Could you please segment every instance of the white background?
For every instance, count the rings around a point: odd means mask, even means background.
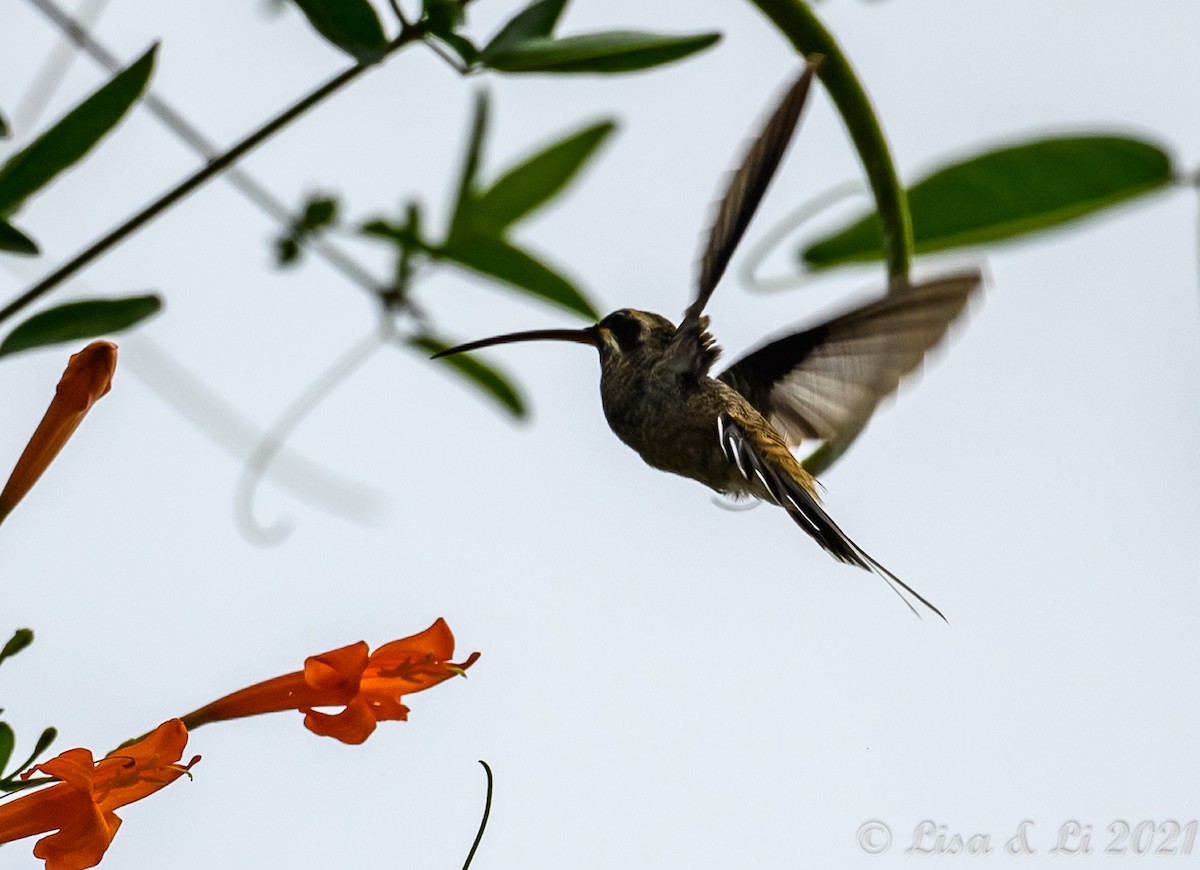
[[[56,751],[83,744],[99,751],[240,686],[301,667],[304,656],[364,638],[373,646],[447,618],[464,654],[484,653],[468,677],[409,698],[411,722],[386,724],[357,749],[308,734],[297,712],[208,727],[192,735],[196,776],[120,813],[126,821],[103,867],[455,868],[461,865],[482,808],[484,758],[497,772],[494,814],[475,867],[916,867],[904,851],[922,819],[962,835],[991,834],[991,865],[1056,866],[1055,832],[1070,819],[1094,826],[1092,864],[1135,865],[1137,857],[1102,858],[1110,822],[1200,818],[1197,682],[1200,363],[1195,194],[1181,188],[1052,236],[987,252],[985,298],[918,385],[884,408],[850,455],[824,478],[829,512],[869,552],[940,606],[951,623],[914,619],[877,578],[833,562],[778,510],[720,511],[703,487],[650,470],[608,432],[599,406],[595,354],[574,345],[525,345],[488,354],[522,384],[534,415],[515,425],[435,365],[383,348],[293,433],[292,450],[378,493],[387,508],[367,525],[328,515],[267,482],[255,502],[260,520],[295,524],[282,545],[254,546],[236,528],[233,503],[241,466],[147,385],[164,350],[262,430],[376,320],[372,300],[315,259],[285,275],[270,267],[271,223],[218,180],[92,267],[54,299],[161,291],[167,311],[121,342],[116,385],[0,534],[0,632],[32,625],[38,642],[0,671],[4,716],[17,729],[20,755],[46,723],[61,729]],[[244,166],[289,203],[318,188],[342,191],[350,216],[367,218],[419,197],[434,228],[443,226],[474,89],[490,89],[495,119],[483,166],[487,178],[552,138],[610,115],[622,128],[566,198],[519,227],[517,238],[581,280],[602,311],[630,305],[677,317],[689,301],[701,231],[724,175],[798,63],[784,39],[747,3],[575,0],[558,32],[620,28],[725,34],[720,46],[685,64],[623,78],[478,77],[465,83],[425,49],[408,50],[253,153]],[[1046,131],[1125,130],[1164,142],[1185,174],[1197,164],[1200,7],[1191,2],[832,0],[818,7],[870,90],[906,179],[948,156]],[[162,39],[153,88],[224,145],[347,64],[290,9],[273,18],[259,2],[165,3],[113,0],[95,32],[126,60]],[[97,153],[19,216],[48,253],[37,261],[3,260],[4,299],[193,169],[197,160],[140,110]],[[730,360],[765,335],[879,290],[882,269],[843,272],[786,294],[751,295],[731,273],[708,309]],[[751,243],[799,203],[859,173],[838,119],[818,89],[792,152],[748,237]],[[421,282],[418,296],[443,331],[458,339],[579,321],[445,269]],[[70,347],[4,360],[0,464],[12,464],[47,403]],[[57,35],[25,2],[0,0],[0,106],[10,116]],[[105,77],[79,58],[40,125],[62,113]],[[479,0],[468,31],[482,42],[518,4]],[[855,834],[871,818],[889,824],[894,840],[885,858],[864,855]],[[1028,818],[1036,856],[1005,856],[1003,842]],[[4,867],[32,868],[31,840],[2,849]],[[355,255],[385,276],[384,250],[353,241]],[[984,259],[982,254],[919,264],[921,275]]]

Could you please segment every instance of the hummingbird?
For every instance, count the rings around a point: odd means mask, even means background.
[[[874,409],[943,337],[982,280],[979,271],[968,271],[925,283],[895,287],[890,294],[803,330],[777,337],[740,358],[715,378],[709,373],[720,352],[708,329],[709,319],[702,313],[781,161],[797,125],[818,62],[810,61],[784,96],[730,180],[718,207],[701,260],[696,296],[678,326],[659,314],[623,307],[584,329],[548,329],[505,334],[457,345],[434,355],[440,357],[513,342],[548,340],[592,345],[599,352],[602,409],[613,433],[654,468],[696,480],[720,494],[760,499],[780,507],[834,559],[873,572],[885,580],[914,614],[919,614],[904,592],[944,620],[941,611],[858,546],[827,513],[819,500],[815,480],[791,452],[805,439],[831,439],[860,427]]]

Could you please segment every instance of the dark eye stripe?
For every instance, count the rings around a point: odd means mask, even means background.
[[[600,325],[608,330],[613,334],[622,350],[629,351],[640,342],[642,330],[642,325],[640,321],[625,311],[617,311],[605,318]]]

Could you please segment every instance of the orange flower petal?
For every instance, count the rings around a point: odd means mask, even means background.
[[[91,753],[85,749],[71,749],[34,768],[63,781],[0,805],[0,843],[54,830],[36,843],[32,854],[46,861],[46,870],[83,870],[99,863],[121,823],[113,810],[148,796],[183,775],[199,758],[195,757],[185,766],[178,764],[188,735],[180,720],[169,720],[139,741],[93,763]]]
[[[438,619],[430,628],[414,636],[391,642],[368,655],[368,646],[362,641],[305,659],[304,670],[267,680],[225,696],[181,718],[190,730],[211,722],[295,708],[305,714],[305,726],[315,733],[355,744],[363,742],[374,730],[378,721],[407,719],[408,709],[401,701],[403,695],[425,689],[461,673],[480,656],[475,652],[461,665],[448,661],[454,650],[454,638],[444,620]],[[317,707],[343,707],[342,712],[330,713],[316,711]]]
[[[348,703],[344,710],[336,714],[328,714],[309,709],[303,710],[305,714],[304,725],[311,731],[320,736],[329,736],[351,745],[362,744],[374,731],[378,720],[364,700],[357,698]]]
[[[314,689],[324,691],[348,690],[352,696],[357,690],[358,683],[369,661],[369,647],[363,640],[354,644],[310,657],[306,660],[304,672],[306,683]]]
[[[378,648],[371,656],[372,664],[379,664],[391,659],[402,659],[411,657],[415,653],[420,656],[429,655],[438,660],[446,660],[453,656],[454,648],[454,637],[444,619],[439,618],[428,629],[410,637],[390,642]]]
[[[55,396],[13,470],[0,496],[0,523],[7,516],[33,486],[73,433],[96,400],[109,392],[117,357],[117,345],[106,341],[97,341],[70,357],[67,367],[57,386]]]

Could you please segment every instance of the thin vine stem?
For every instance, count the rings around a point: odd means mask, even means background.
[[[911,218],[905,192],[901,184],[880,123],[861,83],[840,46],[804,0],[750,0],[803,55],[820,54],[825,58],[819,75],[852,139],[867,176],[881,221],[881,232],[889,281],[889,293],[908,293],[910,269],[914,246]],[[812,475],[818,475],[833,465],[850,447],[867,424],[869,417],[825,443],[801,462]]]
[[[464,863],[463,870],[469,870],[470,865],[480,844],[489,819],[493,796],[493,772],[485,760],[478,760],[486,772],[486,790],[484,810],[477,833]]]
[[[375,64],[356,63],[321,85],[209,162],[129,218],[102,236],[27,290],[0,310],[0,323],[40,298],[151,221],[322,101],[371,69]],[[426,34],[424,25],[420,22],[401,32],[390,44],[384,56],[388,56],[406,45],[422,39]]]
[[[286,520],[267,527],[256,520],[254,509],[255,493],[270,464],[283,448],[291,434],[302,421],[356,371],[360,369],[389,338],[391,330],[390,322],[385,320],[378,327],[356,342],[324,372],[305,388],[286,408],[262,438],[245,462],[236,488],[235,509],[238,524],[245,536],[256,543],[269,544],[278,542],[289,534],[291,526]]]
[[[882,128],[864,88],[839,44],[803,0],[751,0],[780,30],[803,55],[821,54],[825,58],[819,76],[835,105],[850,135],[868,178],[881,220],[884,251],[890,282],[897,293],[906,288],[914,244],[907,199],[896,170]]]

